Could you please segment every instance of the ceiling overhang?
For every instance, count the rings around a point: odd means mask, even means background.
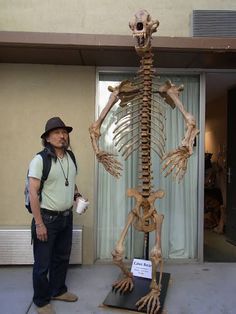
[[[139,57],[136,53],[134,47],[134,41],[132,36],[112,35],[69,34],[54,33],[14,32],[0,31],[0,63],[20,63],[43,64],[73,65],[94,66],[106,66],[135,67],[139,65]],[[155,66],[162,68],[195,68],[218,69],[236,69],[236,38],[179,37],[157,37],[153,38],[152,45],[155,58]]]

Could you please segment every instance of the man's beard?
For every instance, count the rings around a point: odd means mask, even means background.
[[[67,150],[69,146],[67,142],[66,141],[62,141],[62,147],[61,148],[65,150]]]

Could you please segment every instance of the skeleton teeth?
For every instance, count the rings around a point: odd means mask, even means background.
[[[137,37],[137,41],[139,46],[140,46],[144,45],[145,41],[144,37]]]

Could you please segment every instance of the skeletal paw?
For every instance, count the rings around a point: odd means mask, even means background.
[[[115,177],[119,178],[120,174],[120,173],[122,170],[122,166],[120,162],[113,156],[115,156],[114,154],[103,151],[100,151],[96,156],[98,160],[98,161],[102,163],[106,171],[107,171],[112,175]]]
[[[160,292],[159,290],[155,290],[153,289],[145,296],[140,299],[136,304],[137,308],[138,306],[138,311],[142,310],[146,305],[147,308],[147,314],[157,314],[160,308],[160,303],[159,298]]]
[[[183,178],[187,169],[188,158],[189,158],[191,154],[190,155],[189,149],[188,147],[182,146],[164,156],[162,160],[164,164],[162,168],[162,172],[166,170],[165,177],[166,177],[170,174],[175,170],[174,177],[175,178],[180,182]]]
[[[121,293],[124,293],[128,291],[130,292],[132,291],[134,286],[133,281],[134,280],[130,277],[126,277],[122,279],[117,281],[112,285],[113,289]]]

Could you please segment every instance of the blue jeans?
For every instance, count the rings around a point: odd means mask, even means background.
[[[45,243],[37,239],[35,223],[34,218],[32,221],[32,234],[34,258],[33,273],[33,286],[34,290],[33,301],[39,308],[49,303],[52,297],[60,295],[66,292],[67,288],[65,284],[66,276],[69,264],[69,260],[71,251],[72,241],[73,215],[72,211],[68,211],[64,214],[52,215],[48,213],[44,213],[42,209],[42,218],[47,229],[48,239]]]

